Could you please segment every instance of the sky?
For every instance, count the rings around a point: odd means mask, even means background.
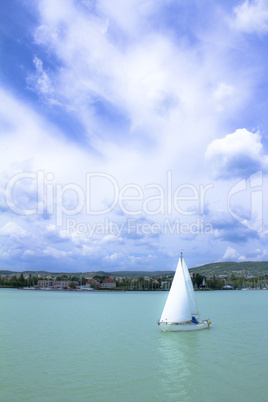
[[[17,270],[45,270],[55,272],[72,272],[130,270],[175,270],[179,253],[183,251],[188,268],[219,261],[268,261],[267,181],[268,165],[268,3],[264,0],[238,0],[219,2],[211,0],[38,0],[11,0],[1,3],[0,40],[1,63],[0,74],[0,269]]]

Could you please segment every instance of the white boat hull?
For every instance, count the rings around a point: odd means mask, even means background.
[[[187,323],[181,323],[183,324],[177,323],[173,323],[157,322],[160,326],[162,332],[169,332],[188,331],[195,331],[203,329],[209,328],[210,322],[209,320],[204,320],[206,321],[201,321],[197,324],[191,322]]]

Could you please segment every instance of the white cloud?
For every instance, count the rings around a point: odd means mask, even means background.
[[[146,157],[150,158],[152,150],[157,158],[160,152],[164,164],[175,165],[185,162],[184,157],[186,151],[196,159],[200,143],[212,138],[217,119],[212,119],[214,110],[232,114],[245,102],[249,77],[246,82],[235,75],[229,75],[228,84],[224,80],[228,62],[221,62],[221,54],[214,57],[209,48],[200,46],[198,51],[174,41],[172,37],[155,31],[137,29],[141,23],[140,15],[151,17],[156,11],[155,2],[144,2],[137,0],[128,2],[120,1],[116,8],[105,0],[97,4],[101,13],[94,15],[87,12],[69,1],[64,6],[64,12],[60,14],[58,6],[54,7],[54,2],[40,2],[40,24],[36,32],[37,43],[55,55],[62,65],[53,74],[54,98],[68,110],[72,112],[83,125],[92,144],[108,158],[107,149],[121,142],[120,149],[113,150],[113,155],[118,151],[124,155],[121,151],[128,140],[128,155],[132,146],[131,158],[138,158],[142,148],[146,150]],[[112,20],[118,30],[125,29],[125,24],[131,31],[135,28],[137,39],[133,41],[123,34],[125,45],[121,46],[108,29]],[[98,105],[105,105],[109,109],[99,117]],[[113,113],[113,120],[109,119],[109,113]],[[119,125],[114,124],[118,117]]]
[[[108,234],[104,236],[102,240],[103,243],[109,243],[122,242],[123,240],[122,238],[117,236],[117,235],[112,234]]]
[[[216,178],[206,198],[213,210],[217,209],[216,201],[226,202],[229,182],[217,184],[217,179],[250,174],[257,168],[267,168],[267,158],[263,150],[260,135],[241,130],[215,141],[235,119],[243,122],[245,117],[240,112],[251,97],[255,83],[259,84],[259,77],[256,73],[256,61],[249,52],[250,65],[244,62],[247,58],[241,49],[237,52],[237,32],[228,29],[222,10],[216,29],[213,20],[204,28],[198,19],[198,28],[184,29],[184,23],[192,9],[177,2],[178,19],[174,25],[170,17],[171,8],[162,0],[118,0],[116,6],[110,1],[41,0],[35,3],[39,9],[38,24],[33,35],[35,42],[31,49],[34,71],[25,72],[29,84],[41,100],[42,106],[32,102],[33,93],[18,97],[7,90],[0,90],[1,121],[5,123],[0,145],[3,150],[0,163],[3,174],[0,191],[3,201],[5,195],[4,187],[12,175],[20,171],[41,172],[53,178],[45,183],[64,192],[64,186],[73,183],[85,191],[85,176],[87,172],[107,172],[114,178],[120,190],[125,185],[132,183],[142,189],[146,198],[150,192],[145,186],[152,184],[161,186],[167,197],[167,172],[172,171],[172,192],[183,183],[188,183],[197,189],[210,183],[208,168],[204,163],[204,155],[208,143],[207,156]],[[150,254],[154,249],[155,263],[160,264],[158,257],[172,260],[177,253],[178,243],[174,236],[144,236],[132,233],[104,232],[87,238],[89,231],[83,234],[82,225],[103,223],[106,216],[92,217],[83,211],[70,218],[75,218],[75,227],[68,232],[63,224],[57,227],[54,215],[34,216],[27,220],[13,214],[14,222],[27,228],[27,233],[40,233],[38,240],[33,238],[31,244],[18,245],[19,252],[24,253],[25,260],[34,253],[45,263],[46,258],[55,258],[64,265],[74,256],[86,266],[87,261],[132,266],[141,264],[152,267]],[[20,206],[42,205],[44,198],[52,194],[44,192],[37,205],[36,182],[16,184],[15,201]],[[91,190],[93,207],[104,208],[114,200],[111,186],[98,182]],[[230,222],[228,228],[215,227],[215,238],[217,243],[247,238],[247,233]],[[64,201],[60,199],[47,203],[51,210],[63,204],[71,210],[76,204],[75,194],[66,191]],[[110,222],[126,223],[127,219],[117,208],[108,215]],[[240,17],[250,11],[250,2],[236,12]],[[179,234],[180,248],[187,242],[187,235]],[[119,258],[123,242],[130,252]],[[157,222],[163,221],[164,217],[159,214],[151,219]],[[197,256],[202,248],[193,241]],[[196,222],[200,217],[198,211],[191,219]],[[264,8],[263,3],[256,1],[253,5]],[[188,220],[185,216],[179,216],[182,224]],[[184,210],[189,212],[189,202],[185,202]],[[201,13],[208,10],[199,5]],[[3,225],[9,218],[1,217]],[[1,211],[6,207],[2,202]],[[169,216],[171,222],[175,216]]]
[[[9,222],[4,225],[4,226],[0,228],[0,235],[4,236],[17,237],[15,238],[21,237],[19,238],[24,237],[27,235],[27,231],[25,230],[16,223],[14,222]]]
[[[251,257],[250,260],[255,261],[263,261],[267,260],[268,254],[268,250],[264,249],[257,249],[251,254],[254,254],[254,257]]]
[[[30,88],[32,88],[41,96],[48,101],[54,104],[54,103],[57,103],[52,99],[54,91],[51,82],[51,81],[46,71],[44,71],[43,67],[43,63],[36,55],[33,60],[36,69],[36,73],[32,74],[27,77],[27,82]]]
[[[92,246],[83,245],[82,248],[81,252],[82,256],[94,256],[98,255],[99,252],[100,254],[100,251],[98,247]]]
[[[53,247],[47,247],[44,251],[43,249],[43,254],[49,257],[52,257],[58,259],[58,258],[62,258],[66,257],[66,256],[71,254],[71,252],[65,252],[67,251],[57,249]]]
[[[232,260],[236,261],[239,257],[239,253],[233,248],[228,246],[223,257],[219,260],[222,261],[234,261]]]
[[[127,0],[129,1],[121,0],[117,0],[116,7],[114,5],[111,1],[107,0],[100,0],[98,3],[98,7],[100,11],[119,26],[121,30],[130,35],[136,37],[140,30],[145,28],[143,23],[146,16],[151,15],[159,6],[164,0],[145,0]]]
[[[7,251],[0,250],[0,257],[2,260],[10,258],[10,253],[6,252]]]
[[[241,255],[238,259],[239,262],[248,261],[263,261],[267,260],[268,252],[266,249],[262,249],[259,248],[255,249],[249,251],[251,252],[246,252],[245,255]]]
[[[268,251],[265,249],[253,249],[244,253],[245,254],[239,254],[239,252],[233,248],[228,246],[226,250],[224,256],[218,261],[236,261],[240,262],[247,261],[264,261],[266,260],[268,255]]]
[[[208,147],[205,156],[211,167],[213,175],[217,178],[228,179],[235,177],[241,177],[245,178],[261,169],[267,171],[268,165],[268,156],[264,155],[263,148],[261,141],[261,137],[259,133],[252,133],[245,129],[237,129],[234,133],[226,135],[225,138],[213,140]]]
[[[10,177],[15,173],[22,171],[27,171],[27,172],[40,170],[47,174],[51,172],[50,176],[57,180],[64,182],[63,178],[67,179],[67,183],[71,181],[80,182],[78,178],[79,172],[90,171],[92,166],[95,166],[95,159],[90,149],[82,148],[77,144],[68,142],[63,136],[62,131],[58,129],[37,113],[26,103],[16,99],[11,93],[2,89],[0,92],[0,115],[3,115],[10,125],[10,130],[7,135],[2,135],[1,140],[1,148],[6,150],[1,157],[1,169],[5,174],[6,178]],[[84,184],[84,176],[81,180]]]
[[[234,97],[238,94],[234,93],[236,92],[234,85],[229,85],[223,82],[222,82],[217,85],[217,86],[213,94],[215,100],[217,105],[217,110],[220,112],[225,110],[229,102],[233,102]]]
[[[116,253],[116,252],[112,254],[105,257],[104,260],[110,262],[114,262],[118,260],[120,258],[122,258],[123,254],[121,253]]]
[[[36,254],[37,253],[32,250],[28,250],[28,249],[24,251],[22,257],[34,257]]]
[[[232,22],[236,29],[246,33],[250,33],[263,34],[267,33],[268,29],[268,5],[266,0],[246,0],[239,6],[235,7],[234,12],[235,16]]]

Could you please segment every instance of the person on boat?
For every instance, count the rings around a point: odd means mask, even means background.
[[[198,323],[197,319],[193,316],[192,317],[192,323],[197,324],[198,324]]]

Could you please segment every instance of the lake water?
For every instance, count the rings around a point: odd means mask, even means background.
[[[87,292],[58,292],[0,289],[0,351],[1,355],[0,370],[0,401],[195,401],[268,401],[268,361],[267,357],[268,343],[268,324],[267,317],[268,291],[231,291],[195,292],[202,318],[211,318],[212,326],[207,330],[183,333],[161,333],[157,324],[167,296],[167,292]]]

